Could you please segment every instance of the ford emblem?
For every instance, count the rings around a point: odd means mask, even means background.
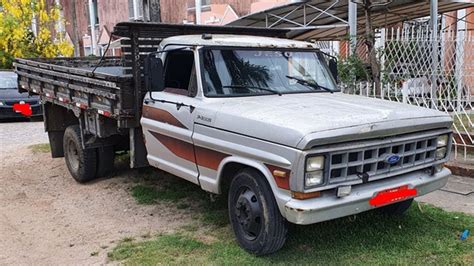
[[[394,154],[391,154],[387,155],[384,161],[387,163],[392,165],[398,163],[400,160],[401,159],[399,155]]]

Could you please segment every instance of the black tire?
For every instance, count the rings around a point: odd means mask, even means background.
[[[381,207],[377,209],[380,214],[387,215],[401,216],[402,215],[409,209],[413,201],[413,199],[409,199],[404,201],[385,206]]]
[[[272,191],[264,176],[256,170],[248,168],[241,171],[234,177],[229,188],[228,203],[229,218],[238,243],[242,248],[248,252],[258,256],[272,253],[280,249],[284,244],[286,240],[288,229],[288,223],[281,215]]]
[[[108,146],[104,147],[101,147],[96,149],[97,153],[97,171],[96,176],[99,177],[104,177],[111,173],[113,171],[114,167],[114,157],[115,155],[113,146]]]
[[[78,125],[73,125],[68,127],[65,131],[63,141],[64,156],[65,158],[66,164],[70,173],[75,180],[80,183],[84,183],[92,180],[96,178],[97,155],[95,149],[82,149],[80,129]]]

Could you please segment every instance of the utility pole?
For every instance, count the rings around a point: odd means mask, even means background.
[[[353,0],[349,0],[348,3],[348,14],[349,30],[350,46],[349,44],[350,49],[349,54],[351,55],[355,52],[357,44],[357,5]]]
[[[97,43],[95,31],[96,18],[95,15],[95,9],[93,0],[90,0],[88,1],[89,5],[89,16],[91,31],[91,47],[92,53],[93,55],[97,55]]]
[[[139,18],[139,9],[140,5],[139,4],[139,0],[133,0],[133,9],[134,19],[136,22]]]
[[[438,46],[439,42],[438,37],[438,0],[430,0],[430,7],[431,29],[432,47],[432,62],[431,85],[431,100],[433,105],[432,108],[437,108],[437,98],[436,94],[437,90],[437,78],[439,65],[438,52]]]
[[[195,24],[201,24],[201,0],[195,0]]]

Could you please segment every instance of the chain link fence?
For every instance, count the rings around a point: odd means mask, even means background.
[[[433,108],[450,114],[454,122],[453,128],[454,134],[454,150],[453,155],[455,159],[468,161],[474,164],[474,111],[472,107],[474,88],[474,36],[473,32],[448,29],[438,32],[438,39],[433,39],[431,32],[427,26],[412,26],[408,27],[383,29],[379,33],[379,43],[378,54],[382,67],[381,87],[380,91],[376,91],[376,87],[372,82],[360,81],[346,82],[343,86],[343,92],[405,103],[427,108]],[[432,50],[437,48],[437,54]]]

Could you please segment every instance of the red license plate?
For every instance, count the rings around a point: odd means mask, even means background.
[[[416,196],[417,194],[417,190],[415,189],[410,189],[407,184],[406,185],[395,188],[389,189],[382,191],[378,192],[374,197],[369,200],[369,204],[372,206],[378,207],[405,200]]]

